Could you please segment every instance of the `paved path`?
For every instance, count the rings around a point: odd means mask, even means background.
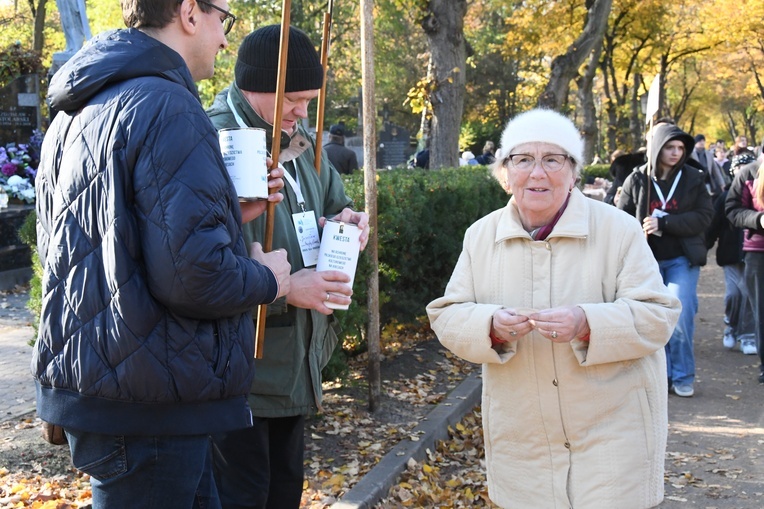
[[[32,349],[28,342],[34,337],[34,330],[31,325],[32,320],[31,313],[25,308],[28,297],[26,289],[18,288],[14,291],[6,292],[0,292],[0,421],[23,415],[35,410],[35,390],[30,368]]]
[[[0,326],[0,421],[19,416],[35,410],[35,388],[30,369],[30,365],[32,350],[28,343],[34,334],[33,328],[29,326]]]

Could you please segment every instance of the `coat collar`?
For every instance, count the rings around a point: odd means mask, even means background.
[[[574,187],[571,193],[570,201],[566,209],[548,238],[565,237],[586,238],[589,234],[589,198],[583,195],[579,189]],[[532,240],[530,235],[523,227],[514,197],[512,197],[501,213],[499,218],[495,236],[495,242],[500,243],[508,239],[519,238]]]

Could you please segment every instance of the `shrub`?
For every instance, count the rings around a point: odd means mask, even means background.
[[[609,164],[599,164],[597,165],[591,165],[583,168],[581,178],[582,176],[582,181],[586,181],[588,177],[589,178],[604,178],[612,181],[612,177],[609,172],[610,166]]]
[[[33,275],[30,284],[29,299],[26,305],[28,310],[32,313],[33,318],[34,336],[36,339],[38,331],[42,292],[41,288],[42,278],[42,268],[36,248],[37,241],[36,236],[36,213],[33,209],[27,215],[18,232],[19,239],[30,248],[31,254]],[[30,344],[34,344],[34,339],[31,339]]]
[[[482,216],[505,205],[508,197],[484,166],[471,166],[437,171],[396,169],[377,174],[378,242],[380,309],[381,327],[391,322],[411,323],[424,314],[426,304],[442,295],[462,247],[462,240],[466,228]],[[368,256],[361,255],[354,287],[353,301],[349,310],[339,315],[345,335],[345,348],[350,350],[363,349],[367,323],[367,279],[371,270]],[[360,210],[364,208],[363,175],[359,172],[345,178],[346,193],[354,199],[356,208]]]
[[[39,74],[43,69],[40,52],[23,48],[20,43],[13,43],[5,48],[0,54],[0,89],[15,79],[23,75],[30,74]]]

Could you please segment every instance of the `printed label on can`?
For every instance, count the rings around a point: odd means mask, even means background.
[[[230,177],[235,187],[239,198],[246,201],[262,199],[266,199],[268,195],[268,171],[266,163],[267,151],[265,130],[256,128],[232,128],[219,130],[219,141],[224,161]]]

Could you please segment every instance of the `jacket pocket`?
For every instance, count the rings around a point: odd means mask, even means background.
[[[319,356],[319,372],[327,365],[339,341],[338,337],[341,329],[336,318],[333,315],[329,317],[330,322],[322,338],[319,338],[319,344],[315,346]]]
[[[301,340],[296,337],[295,327],[268,327],[264,338],[263,359],[255,361],[255,375],[252,388],[252,393],[271,396],[288,396],[293,393],[298,374],[302,371],[301,367],[304,361],[304,346]]]
[[[127,470],[127,464],[124,437],[83,432],[72,430],[67,430],[71,450],[72,464],[79,470],[99,480],[109,479],[124,474]]]
[[[707,250],[703,236],[680,237],[680,242],[684,253],[692,266],[704,266],[707,262]]]

